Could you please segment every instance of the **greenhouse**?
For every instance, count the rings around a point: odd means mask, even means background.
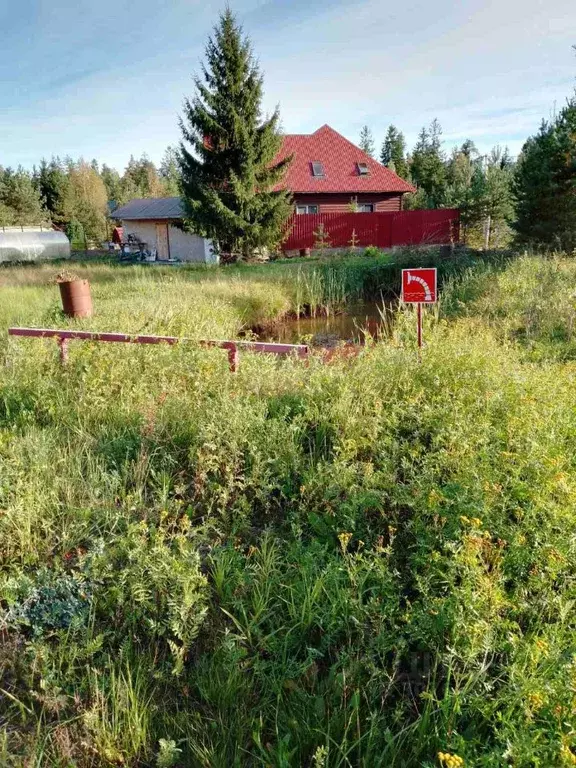
[[[17,228],[0,228],[0,262],[19,262],[64,259],[70,258],[70,242],[63,232],[45,229]]]

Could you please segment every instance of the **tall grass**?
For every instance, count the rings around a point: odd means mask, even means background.
[[[571,259],[527,257],[508,262],[445,267],[442,306],[425,314],[427,344],[421,365],[416,361],[413,313],[400,307],[390,340],[366,347],[356,359],[303,363],[245,355],[238,375],[230,375],[220,350],[72,345],[69,367],[62,371],[53,342],[3,340],[0,374],[0,752],[1,765],[74,766],[440,766],[439,753],[460,756],[469,767],[569,765],[576,741],[572,726],[576,678],[573,604],[576,578],[574,434],[576,430],[570,294],[576,273]],[[91,327],[222,336],[317,300],[318,312],[384,286],[392,266],[345,259],[342,263],[283,264],[222,270],[154,270],[89,266],[97,308]],[[60,324],[53,290],[35,270],[5,270],[2,323]]]

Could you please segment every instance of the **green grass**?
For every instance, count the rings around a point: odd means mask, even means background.
[[[8,766],[212,766],[439,767],[438,752],[461,755],[466,766],[534,768],[570,764],[575,709],[576,496],[573,315],[576,263],[567,258],[512,257],[482,260],[465,253],[454,262],[438,262],[445,283],[441,306],[426,312],[423,363],[416,361],[413,310],[399,308],[390,340],[369,346],[354,360],[301,363],[244,354],[238,375],[231,375],[219,350],[72,344],[69,366],[60,368],[54,342],[3,338],[0,349],[0,764]],[[168,269],[79,263],[73,269],[91,277],[96,317],[74,324],[59,317],[56,286],[46,285],[55,267],[1,269],[0,326],[13,323],[225,337],[296,311],[333,311],[349,300],[395,291],[405,252],[392,263],[362,258],[215,269]]]

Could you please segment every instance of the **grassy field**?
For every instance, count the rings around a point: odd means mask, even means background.
[[[444,284],[441,306],[426,313],[423,363],[415,362],[413,311],[399,308],[390,340],[367,346],[355,360],[301,363],[244,354],[239,374],[229,375],[225,356],[219,350],[72,344],[68,368],[59,367],[55,342],[5,338],[8,324],[86,328],[224,338],[295,312],[336,311],[353,299],[389,294],[398,286],[398,269],[415,257],[404,253],[391,265],[387,257],[210,269],[72,265],[92,282],[97,315],[89,321],[64,321],[59,312],[53,267],[0,269],[0,766],[110,766],[404,767],[548,768],[576,764],[576,617],[576,463],[576,344],[574,338],[576,262],[568,258],[514,257],[485,259],[462,253],[455,262],[438,261]]]

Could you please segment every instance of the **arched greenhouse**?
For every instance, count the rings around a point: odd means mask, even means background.
[[[43,229],[19,228],[0,228],[0,262],[24,262],[70,258],[71,253],[69,240],[63,232]]]

